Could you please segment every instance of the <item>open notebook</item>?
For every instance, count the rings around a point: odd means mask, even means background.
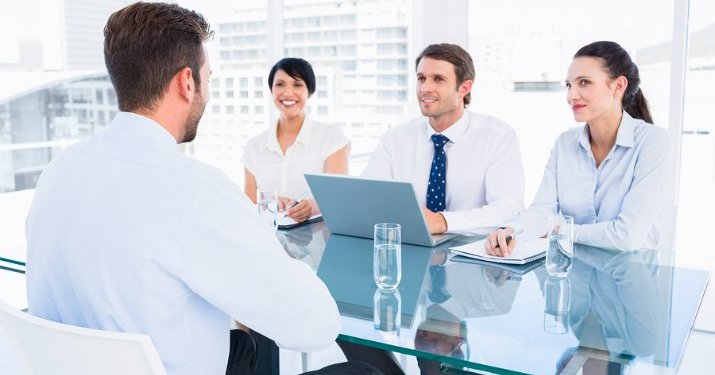
[[[286,215],[285,213],[281,212],[276,219],[278,229],[290,229],[304,225],[305,225],[323,220],[321,214],[316,214],[312,216],[307,220],[303,222],[297,222],[291,218]]]
[[[481,260],[500,263],[515,264],[526,264],[542,258],[545,256],[549,241],[545,238],[538,238],[533,240],[523,241],[518,241],[513,253],[508,257],[503,257],[488,255],[485,249],[485,240],[481,240],[467,244],[450,248],[455,254]]]

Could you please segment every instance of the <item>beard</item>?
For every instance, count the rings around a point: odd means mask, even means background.
[[[195,139],[199,122],[203,114],[207,102],[202,100],[203,98],[199,92],[199,98],[193,103],[184,127],[185,132],[182,141],[179,143],[185,143],[193,141]]]

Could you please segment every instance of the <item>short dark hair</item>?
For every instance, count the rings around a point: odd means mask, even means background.
[[[303,80],[307,87],[309,95],[312,95],[316,89],[316,80],[314,72],[310,63],[302,58],[283,58],[274,65],[271,69],[268,78],[268,82],[269,88],[272,93],[272,88],[275,75],[278,70],[282,70],[287,74],[293,78]]]
[[[458,45],[445,43],[433,44],[426,47],[417,58],[415,62],[416,69],[422,58],[427,57],[438,60],[446,61],[450,63],[454,66],[457,83],[458,87],[467,80],[474,80],[475,76],[475,68],[471,57],[468,52]],[[464,97],[464,103],[465,107],[469,105],[471,100],[471,92]]]
[[[640,87],[640,79],[638,67],[632,60],[629,54],[617,43],[610,41],[598,41],[583,47],[577,51],[573,58],[584,57],[590,57],[600,59],[611,80],[623,76],[627,79],[628,83],[622,99],[622,108],[630,115],[634,118],[643,120],[648,123],[653,123],[648,103]]]
[[[203,43],[214,35],[209,25],[202,15],[174,4],[137,2],[114,13],[110,16],[104,29],[104,53],[106,66],[117,95],[119,109],[123,111],[152,110],[162,97],[171,80],[177,72],[186,67],[191,69],[197,93],[201,86],[200,68],[204,61]]]

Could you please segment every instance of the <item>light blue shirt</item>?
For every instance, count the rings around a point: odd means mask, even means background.
[[[335,301],[308,265],[290,258],[240,189],[218,170],[179,153],[175,139],[156,122],[137,114],[120,112],[107,130],[69,148],[51,163],[41,175],[27,222],[28,251],[27,260],[27,287],[30,312],[40,317],[77,326],[150,335],[169,374],[224,374],[228,358],[231,317],[273,339],[280,347],[310,351],[330,345],[339,333],[339,315]]]
[[[559,211],[574,218],[574,242],[592,246],[622,250],[635,250],[641,248],[656,248],[659,240],[659,217],[664,206],[666,181],[670,165],[669,139],[666,130],[633,118],[624,111],[617,134],[615,145],[597,168],[589,141],[589,125],[569,130],[559,136],[551,152],[540,187],[531,206],[516,219],[506,225],[525,232],[525,237],[544,235],[547,230],[548,216]]]

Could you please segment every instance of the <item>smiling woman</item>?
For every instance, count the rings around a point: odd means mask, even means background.
[[[272,94],[274,104],[281,114],[278,121],[266,131],[249,140],[246,146],[243,158],[245,173],[244,193],[255,203],[257,190],[275,190],[279,197],[279,209],[285,209],[288,216],[298,222],[302,222],[319,213],[319,209],[309,193],[309,189],[303,175],[307,173],[329,173],[348,174],[349,141],[339,127],[314,121],[306,117],[305,108],[307,102],[316,89],[316,79],[311,64],[301,58],[284,58],[273,66],[268,77],[268,84]],[[307,200],[298,198],[308,196]]]

